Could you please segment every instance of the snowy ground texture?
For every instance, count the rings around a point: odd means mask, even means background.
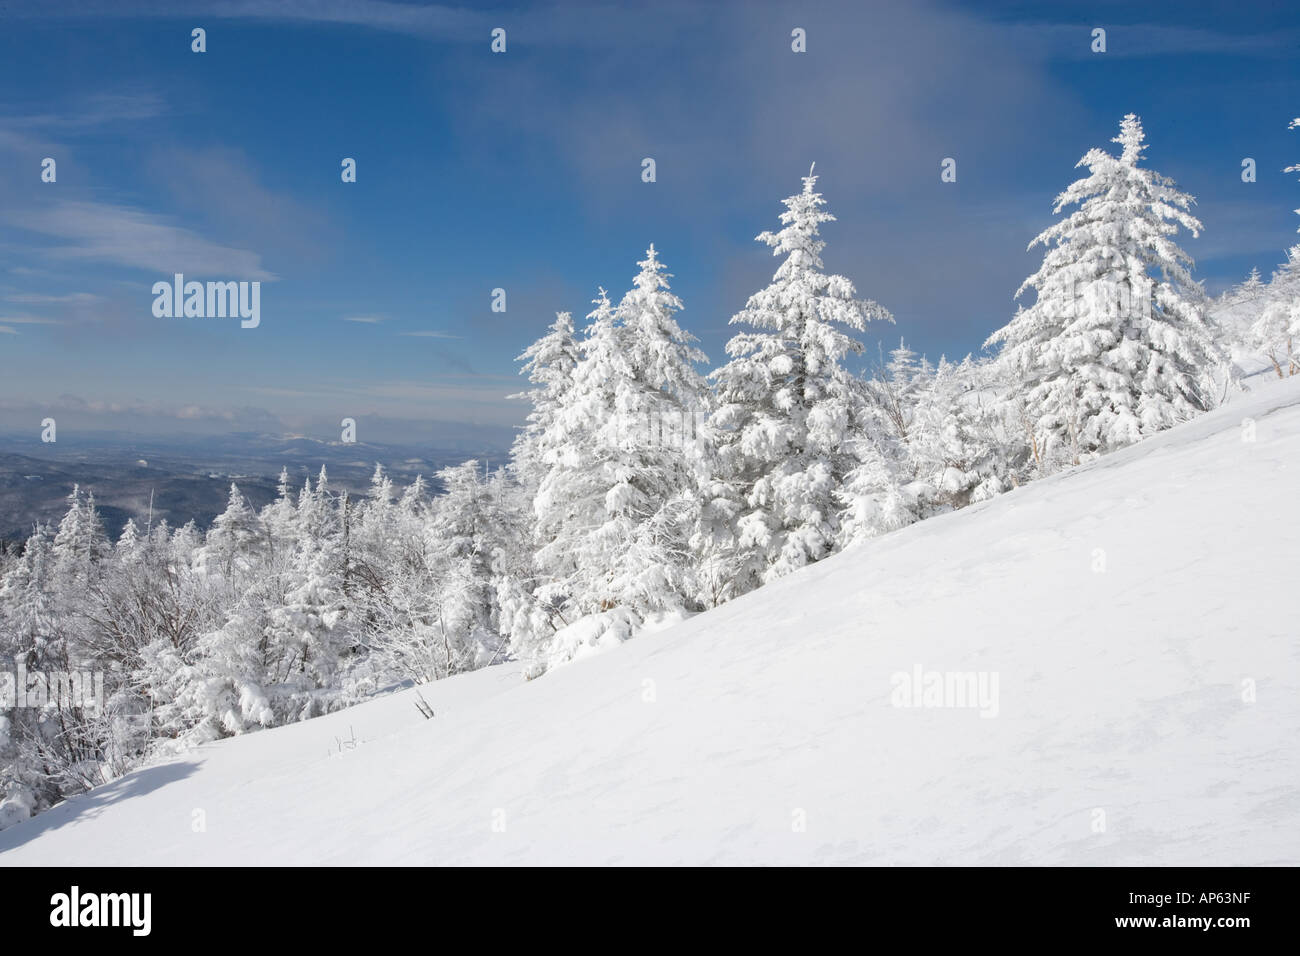
[[[1296,615],[1296,559],[1300,552],[1300,380],[1271,384],[1219,411],[1093,464],[868,543],[703,615],[524,683],[515,665],[493,667],[420,689],[437,714],[426,722],[408,690],[327,717],[206,746],[184,758],[137,772],[0,833],[0,865],[43,864],[1157,864],[1300,864],[1300,646]],[[997,672],[998,710],[892,707],[892,674],[923,670]],[[1256,420],[1254,442],[1242,440],[1246,417]],[[340,753],[336,737],[359,740]]]

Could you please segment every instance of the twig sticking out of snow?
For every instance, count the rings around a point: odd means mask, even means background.
[[[426,719],[430,719],[435,716],[432,708],[418,691],[416,693],[418,700],[415,705],[420,712]]]

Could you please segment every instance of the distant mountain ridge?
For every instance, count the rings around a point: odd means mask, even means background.
[[[224,509],[232,480],[255,508],[274,499],[281,469],[287,468],[295,489],[325,466],[333,489],[363,494],[377,463],[382,463],[397,484],[405,484],[421,473],[436,492],[435,471],[474,458],[493,468],[506,460],[503,451],[493,448],[445,448],[323,441],[303,436],[237,435],[202,438],[155,438],[109,433],[98,433],[46,445],[28,436],[0,436],[0,540],[24,540],[38,521],[57,523],[66,510],[66,499],[75,484],[93,493],[107,532],[114,540],[130,517],[142,525],[151,517],[179,527],[192,519],[203,529]]]

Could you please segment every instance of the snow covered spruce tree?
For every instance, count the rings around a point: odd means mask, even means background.
[[[516,474],[524,485],[535,488],[548,464],[554,460],[555,450],[552,446],[557,437],[556,418],[566,402],[574,380],[574,372],[582,353],[575,332],[571,312],[558,312],[546,335],[529,346],[516,360],[522,362],[520,373],[526,375],[535,388],[509,397],[525,399],[532,405],[523,428],[513,444],[512,455]]]
[[[599,435],[604,423],[614,417],[616,380],[623,375],[622,331],[616,323],[616,313],[603,287],[597,293],[580,346],[580,358],[572,372],[572,383],[548,424],[545,447],[533,502],[537,548],[534,559],[537,582],[529,615],[516,623],[515,654],[530,663],[530,674],[545,671],[545,657],[553,634],[576,620],[583,575],[589,565],[586,537],[603,522],[605,486],[600,479],[603,468]]]
[[[1007,469],[1015,463],[1000,420],[1001,401],[990,379],[989,363],[979,363],[968,356],[958,365],[941,358],[917,397],[910,443],[921,490],[920,517],[926,517],[993,497],[1008,487]]]
[[[1300,373],[1300,243],[1289,250],[1288,261],[1277,269],[1264,290],[1257,317],[1249,330],[1249,344],[1266,356],[1279,378]]]
[[[1214,300],[1212,308],[1213,328],[1219,338],[1220,349],[1239,365],[1249,362],[1249,356],[1254,350],[1252,327],[1259,318],[1266,303],[1268,285],[1262,278],[1258,268],[1252,268],[1246,279],[1227,290]]]
[[[1266,303],[1260,315],[1251,329],[1252,344],[1261,350],[1269,357],[1278,376],[1282,378],[1284,364],[1288,375],[1300,373],[1300,243],[1288,250],[1288,261],[1275,272],[1267,288]],[[1300,129],[1300,118],[1295,118],[1288,126],[1292,129]],[[1300,172],[1300,163],[1286,168],[1285,172]]]
[[[116,777],[142,756],[146,738],[127,718],[139,712],[133,705],[129,673],[109,666],[121,660],[112,642],[104,640],[100,598],[114,586],[119,566],[130,562],[135,529],[128,524],[123,549],[115,552],[105,536],[93,496],[74,486],[56,534],[41,524],[28,539],[19,558],[0,562],[0,652],[10,666],[26,668],[39,677],[27,684],[29,706],[0,712],[0,827],[16,822],[27,814]],[[92,672],[100,674],[92,702],[75,695],[60,675]]]
[[[684,305],[670,290],[667,273],[651,244],[632,286],[620,303],[616,314],[623,333],[625,375],[615,380],[614,417],[603,425],[599,436],[610,455],[604,475],[612,481],[605,498],[606,518],[597,535],[600,549],[614,558],[595,597],[604,605],[632,607],[638,611],[679,610],[692,604],[691,556],[687,544],[693,525],[697,488],[709,475],[709,447],[702,426],[710,406],[709,385],[695,366],[708,358],[695,344],[697,338],[681,328],[675,317]]]
[[[822,272],[820,224],[834,220],[815,188],[817,178],[811,169],[801,192],[784,200],[780,232],[765,231],[755,238],[785,258],[768,286],[754,294],[730,322],[754,329],[737,333],[726,345],[729,362],[711,374],[717,384],[717,407],[711,419],[725,487],[717,490],[733,502],[735,550],[729,575],[738,594],[828,555],[836,543],[845,479],[859,464],[873,473],[850,485],[849,493],[877,494],[877,463],[871,450],[855,446],[870,439],[865,394],[841,362],[848,354],[861,352],[863,344],[850,333],[863,331],[868,320],[893,321],[889,313],[875,302],[859,299],[850,279]],[[866,511],[850,501],[846,507]]]
[[[1078,203],[1079,208],[1040,234],[1030,245],[1048,248],[1041,267],[1016,294],[1035,289],[1037,299],[987,340],[986,346],[1002,345],[1000,356],[1025,403],[1033,426],[1031,441],[1042,445],[1041,455],[1062,457],[1072,462],[1128,444],[1210,408],[1218,399],[1224,363],[1207,322],[1205,296],[1190,274],[1192,260],[1173,240],[1180,226],[1197,236],[1203,225],[1187,211],[1195,200],[1175,188],[1173,181],[1141,165],[1144,134],[1138,116],[1127,114],[1114,141],[1122,146],[1120,156],[1093,148],[1077,163],[1090,171],[1056,198],[1054,213]]]
[[[683,304],[670,290],[667,273],[651,245],[631,288],[615,309],[601,289],[567,392],[543,441],[545,470],[535,501],[539,542],[537,599],[539,615],[566,634],[546,646],[534,668],[572,656],[584,644],[626,638],[648,613],[680,611],[693,605],[695,590],[689,541],[695,520],[696,489],[707,474],[707,445],[697,427],[708,410],[707,384],[694,365],[707,359],[675,319]],[[580,629],[567,628],[587,616],[599,616]]]
[[[574,385],[574,372],[583,354],[570,312],[557,312],[555,321],[544,335],[516,357],[533,388],[509,397],[527,400],[531,406],[524,425],[513,444],[508,476],[500,474],[501,496],[511,501],[503,506],[515,527],[515,537],[502,556],[502,571],[498,577],[500,632],[508,637],[513,652],[522,659],[537,660],[557,627],[554,588],[541,595],[536,594],[545,577],[534,557],[555,529],[542,533],[535,504],[543,480],[559,462],[563,452],[559,415],[568,402]]]

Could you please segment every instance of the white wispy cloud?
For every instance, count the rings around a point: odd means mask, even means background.
[[[357,315],[355,316],[346,316],[342,317],[342,321],[366,324],[377,324],[387,320],[387,316],[377,315]]]
[[[17,315],[0,315],[0,322],[10,325],[20,325],[24,324],[39,325],[49,325],[64,324],[58,320],[25,314],[19,314]]]
[[[73,412],[94,415],[128,415],[175,419],[183,421],[203,421],[232,422],[244,417],[264,417],[268,414],[262,409],[243,407],[218,407],[189,402],[178,403],[134,400],[111,400],[87,399],[79,395],[64,392],[56,398],[42,401],[6,399],[0,398],[0,411],[15,411],[32,410]]]
[[[105,262],[168,275],[178,272],[227,278],[272,281],[278,277],[264,268],[258,253],[213,242],[186,228],[174,224],[165,217],[124,206],[91,201],[62,201],[50,208],[39,210],[26,209],[8,213],[3,217],[13,225],[64,242],[42,250],[49,256],[65,260]]]
[[[435,38],[452,38],[472,34],[482,34],[484,25],[493,22],[489,14],[450,6],[426,5],[376,0],[215,0],[211,2],[194,2],[185,4],[187,15],[218,18],[360,26],[378,30]],[[101,19],[174,17],[178,14],[174,0],[114,0],[107,2],[84,0],[62,4],[50,4],[41,0],[13,0],[5,5],[8,16],[47,19]]]
[[[152,91],[104,91],[89,94],[68,104],[63,110],[38,113],[0,115],[0,121],[7,126],[30,129],[77,131],[119,122],[141,121],[163,115],[168,111],[163,97]]]
[[[397,334],[402,336],[441,339],[454,340],[462,337],[445,332],[436,330],[420,330],[416,331],[401,332]]]
[[[7,301],[22,304],[88,304],[99,301],[103,297],[90,293],[71,293],[63,295],[52,295],[33,293],[21,293],[5,297]]]

